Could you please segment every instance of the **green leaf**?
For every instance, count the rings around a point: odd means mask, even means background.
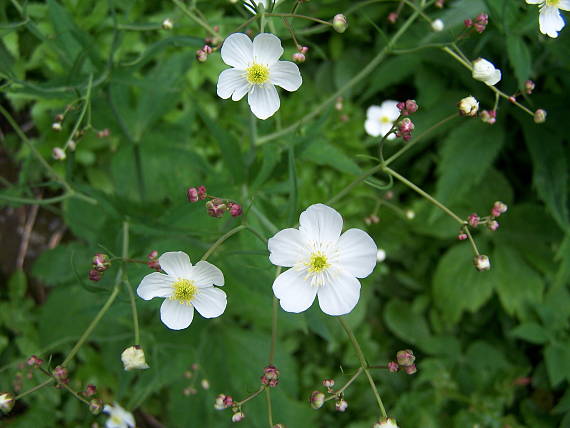
[[[263,158],[261,169],[257,175],[252,185],[252,189],[256,189],[270,178],[273,171],[279,160],[281,156],[281,151],[277,149],[271,144],[265,144],[262,149],[263,153],[262,160]]]
[[[566,379],[570,379],[570,344],[552,343],[545,348],[544,353],[547,371],[552,387],[556,387]]]
[[[457,322],[465,311],[475,312],[490,298],[496,285],[496,276],[493,271],[479,272],[472,265],[473,255],[471,249],[468,244],[460,244],[449,249],[440,260],[433,279],[433,296],[436,306],[441,310],[446,320],[453,323]]]
[[[505,245],[501,245],[496,248],[494,255],[493,267],[497,273],[496,279],[497,293],[502,304],[507,313],[514,315],[522,319],[527,317],[528,309],[533,306],[541,303],[543,295],[544,284],[537,272],[528,265],[516,250]]]
[[[421,341],[426,340],[430,335],[429,329],[426,321],[423,315],[418,313],[414,312],[413,307],[410,303],[399,299],[391,299],[385,308],[384,317],[387,325],[390,330],[403,341],[414,345]]]
[[[511,34],[507,34],[507,49],[509,60],[514,70],[518,82],[519,88],[524,88],[524,82],[531,76],[531,58],[529,49],[521,37]]]
[[[27,288],[27,280],[25,272],[21,270],[16,270],[11,276],[8,282],[8,286],[10,298],[13,301],[18,301],[24,298]]]
[[[545,344],[548,340],[548,335],[544,328],[540,325],[534,322],[525,322],[516,327],[509,332],[513,336],[534,344]]]
[[[307,146],[305,150],[301,153],[301,158],[305,160],[310,161],[318,165],[327,165],[341,172],[355,175],[360,174],[361,170],[355,162],[341,150],[333,145],[320,140]]]

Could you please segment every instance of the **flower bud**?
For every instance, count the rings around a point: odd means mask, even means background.
[[[13,394],[8,392],[1,392],[0,395],[0,410],[1,412],[6,414],[10,412],[13,408],[15,404],[15,398]]]
[[[57,122],[63,122],[64,118],[64,115],[62,114],[56,114],[54,120]]]
[[[396,354],[398,364],[405,367],[413,364],[415,360],[415,357],[412,350],[408,349],[406,350],[402,350],[397,352],[397,356]]]
[[[207,196],[207,190],[205,186],[201,185],[202,186],[198,186],[197,190],[198,192],[198,196],[200,200],[204,200]]]
[[[343,109],[343,97],[338,97],[335,102],[335,109],[338,111],[342,111]]]
[[[322,382],[323,386],[324,386],[329,389],[333,387],[334,387],[335,383],[336,382],[332,379],[324,379]]]
[[[204,50],[200,49],[196,51],[196,58],[198,62],[206,62],[208,58],[208,55]]]
[[[388,370],[393,373],[399,371],[399,364],[394,361],[390,361],[387,365]]]
[[[392,12],[388,15],[387,19],[390,23],[395,24],[397,21],[399,16],[397,12]]]
[[[432,22],[431,26],[433,30],[433,31],[438,32],[442,31],[444,28],[444,24],[442,20],[441,19],[437,19]]]
[[[333,21],[333,25],[332,25],[335,31],[339,33],[344,33],[348,27],[348,24],[346,16],[342,14],[338,14],[334,16]]]
[[[242,209],[240,205],[235,203],[231,203],[229,210],[232,217],[237,217],[241,215],[242,213]]]
[[[264,373],[261,378],[262,384],[266,385],[270,387],[274,387],[278,385],[279,381],[279,377],[280,373],[278,369],[274,366],[270,365],[264,368]]]
[[[475,213],[473,213],[468,216],[468,222],[471,227],[476,228],[478,225],[480,221],[480,217]]]
[[[542,109],[539,109],[535,111],[534,116],[534,122],[538,124],[544,123],[546,119],[547,113],[546,111]]]
[[[527,94],[531,94],[535,88],[535,83],[531,80],[527,80],[524,85],[525,91]]]
[[[167,18],[163,20],[161,26],[163,30],[172,30],[173,26],[174,25],[172,20],[169,18]]]
[[[464,25],[466,28],[470,28],[473,24],[473,21],[470,19],[465,19],[464,21]]]
[[[434,5],[435,7],[440,8],[440,9],[444,7],[445,0],[436,0],[435,4]]]
[[[96,282],[100,281],[102,277],[102,273],[99,271],[95,269],[90,269],[88,277],[90,281]]]
[[[100,399],[91,399],[89,403],[89,408],[90,412],[94,415],[96,415],[100,414],[103,408],[103,401]]]
[[[107,128],[106,128],[102,130],[97,132],[97,137],[100,138],[104,138],[109,136],[110,134],[110,130]]]
[[[405,211],[405,217],[410,220],[413,220],[415,217],[415,212],[413,210],[409,209]]]
[[[62,124],[59,122],[55,122],[52,124],[52,128],[53,130],[58,132],[62,130]]]
[[[67,144],[67,148],[72,152],[75,152],[77,144],[74,140],[69,140]]]
[[[346,400],[342,399],[339,399],[336,403],[336,410],[340,412],[344,412],[348,408],[348,404]]]
[[[304,54],[300,53],[301,52],[297,52],[292,55],[292,58],[295,63],[304,63],[306,59]]]
[[[501,72],[498,68],[497,70],[492,63],[482,58],[479,58],[472,62],[473,67],[472,76],[475,80],[478,80],[490,86],[493,86],[501,80]]]
[[[459,113],[463,116],[473,117],[477,115],[478,110],[479,106],[479,102],[472,96],[468,96],[460,100],[458,104]]]
[[[381,249],[378,249],[377,252],[377,262],[383,262],[386,258],[386,254],[385,250]]]
[[[96,386],[92,384],[88,384],[85,388],[85,389],[82,393],[83,396],[87,397],[91,397],[95,395],[97,391],[96,388]]]
[[[223,216],[227,209],[227,207],[220,198],[216,198],[212,200],[211,200],[206,203],[206,206],[208,214],[212,217],[219,218]]]
[[[67,384],[69,382],[68,375],[68,370],[58,364],[53,371],[53,374],[56,379],[59,383]]]
[[[411,120],[412,119],[410,119],[406,117],[399,122],[398,127],[399,130],[402,135],[409,134],[414,130],[415,126]]]
[[[56,147],[52,149],[52,155],[55,160],[62,160],[66,159],[66,155],[65,151],[61,148],[60,147]]]
[[[144,351],[140,345],[135,345],[127,348],[122,352],[121,357],[124,367],[125,371],[148,369],[149,367],[145,360],[145,356]]]
[[[484,32],[488,23],[488,15],[484,13],[480,13],[473,21],[473,26],[475,30],[479,33],[480,33]]]
[[[33,367],[33,368],[37,368],[41,366],[43,364],[43,360],[34,355],[33,355],[27,359],[27,365]]]
[[[494,220],[490,222],[489,223],[487,226],[490,231],[496,231],[499,227],[499,223],[495,220]]]
[[[233,405],[233,399],[231,396],[227,396],[224,394],[219,394],[216,398],[214,406],[215,409],[219,410],[223,410]]]
[[[486,111],[488,110],[484,110],[479,114],[481,121],[490,125],[494,124],[496,121],[496,111],[494,110]]]
[[[305,46],[303,46],[298,49],[301,54],[307,54],[309,49],[309,47]]]
[[[508,208],[508,206],[502,202],[500,201],[496,201],[493,205],[491,212],[491,216],[495,217],[499,217],[503,213],[507,212]]]
[[[319,391],[313,391],[310,397],[310,404],[313,409],[317,409],[321,408],[324,404],[325,394]]]
[[[491,265],[488,256],[484,255],[478,255],[480,256],[475,256],[473,260],[473,263],[475,267],[478,271],[486,271],[490,270]]]
[[[245,417],[245,415],[243,412],[239,411],[235,413],[234,413],[232,417],[232,422],[238,422],[242,421]]]
[[[415,364],[411,364],[411,365],[404,367],[404,371],[409,375],[412,375],[416,373],[417,372],[417,368]]]
[[[458,237],[458,240],[462,241],[468,239],[468,235],[464,233],[459,233],[457,239]]]
[[[106,254],[101,253],[97,253],[93,258],[92,263],[93,268],[98,271],[102,272],[108,269],[111,265],[109,258]]]
[[[193,203],[198,201],[199,199],[198,189],[192,187],[187,190],[187,197],[189,202]]]
[[[201,383],[201,387],[205,390],[208,390],[210,388],[210,384],[208,380],[206,379],[202,379]]]
[[[391,418],[384,418],[386,419],[382,419],[374,424],[372,428],[398,428],[398,426],[395,419]]]

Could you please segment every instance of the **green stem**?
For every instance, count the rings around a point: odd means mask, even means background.
[[[53,380],[59,385],[60,385],[73,395],[76,398],[80,401],[88,405],[90,405],[88,401],[82,397],[74,390],[68,385],[66,383],[60,382],[58,380],[54,375],[45,369],[44,369],[40,367],[40,371]]]
[[[263,392],[266,387],[265,385],[262,385],[257,391],[252,394],[241,401],[235,402],[234,405],[239,407],[256,397]]]
[[[352,189],[359,185],[362,182],[382,169],[382,165],[378,165],[366,171],[358,177],[338,193],[326,202],[326,205],[331,205],[341,199],[347,194],[352,191]]]
[[[93,80],[93,76],[91,73],[89,76],[88,83],[85,96],[83,99],[84,103],[78,119],[75,124],[73,129],[70,134],[65,144],[63,149],[66,150],[72,140],[76,138],[76,134],[80,127],[91,100],[91,95]]]
[[[475,255],[478,256],[480,255],[478,248],[475,242],[467,225],[465,225],[464,230],[466,234],[467,235]]]
[[[213,36],[217,36],[218,34],[215,30],[200,18],[191,12],[182,1],[178,0],[172,0],[176,5],[177,7],[181,9],[183,13],[187,15],[189,18],[202,27],[209,33]]]
[[[0,200],[17,203],[31,205],[47,205],[59,202],[74,196],[74,192],[73,191],[67,192],[59,196],[45,199],[41,199],[23,198],[11,196],[10,195],[0,194]]]
[[[308,16],[295,14],[291,13],[265,13],[265,16],[281,17],[286,18],[296,18],[303,19],[316,22],[325,25],[332,26],[331,22],[326,21],[316,18]]]
[[[442,48],[442,50],[450,55],[467,68],[468,70],[472,71],[472,65],[464,60],[461,56],[454,52],[453,50],[446,46],[447,47]]]
[[[39,384],[32,388],[16,396],[15,399],[16,401],[43,388],[49,385],[53,382],[53,378],[50,378],[40,384]]]
[[[344,392],[360,375],[362,373],[363,369],[362,367],[359,367],[355,373],[344,386],[325,399],[325,401],[330,401],[328,400],[334,399],[340,394]]]
[[[273,423],[272,404],[271,400],[270,389],[266,387],[265,391],[266,395],[266,399],[268,414],[268,418],[269,428],[273,428]]]
[[[223,243],[232,236],[242,230],[247,228],[248,227],[244,225],[240,225],[232,229],[220,237],[206,252],[201,259],[202,261],[207,260],[210,255]]]
[[[140,345],[140,334],[138,318],[138,314],[136,306],[136,301],[135,296],[129,281],[126,277],[124,283],[129,295],[133,321],[134,339],[134,345]]]
[[[386,166],[382,166],[382,170],[400,181],[404,184],[412,189],[418,193],[430,202],[435,205],[446,213],[455,220],[462,225],[464,225],[465,221],[459,217],[452,211],[413,183],[390,168]]]

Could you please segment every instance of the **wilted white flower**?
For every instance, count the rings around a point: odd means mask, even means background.
[[[435,19],[431,24],[433,31],[438,32],[442,31],[444,28],[444,24],[442,20],[440,19]]]
[[[243,2],[246,8],[250,12],[255,14],[256,12],[256,7],[259,7],[259,5],[263,5],[266,10],[269,6],[271,0],[244,0]]]
[[[112,406],[108,404],[104,406],[103,412],[109,414],[109,418],[105,423],[106,428],[131,428],[135,427],[135,420],[133,415],[129,412],[122,408],[119,404],[115,402]]]
[[[122,352],[121,357],[124,367],[126,371],[141,369],[148,369],[149,367],[147,363],[146,363],[144,351],[141,346],[135,345],[127,348]]]
[[[558,37],[558,33],[565,26],[565,22],[559,11],[561,9],[566,11],[570,11],[570,0],[526,0],[526,4],[535,4],[539,5],[539,24],[540,32],[553,38]]]
[[[367,134],[374,137],[380,136],[384,136],[391,130],[394,123],[400,115],[400,111],[397,107],[398,102],[391,100],[384,101],[380,106],[373,105],[369,107],[367,111],[367,118],[364,125]],[[389,140],[393,140],[397,136],[393,133],[386,138]]]
[[[187,254],[183,252],[167,252],[160,256],[158,261],[161,268],[166,274],[154,272],[144,277],[137,289],[137,294],[146,301],[156,297],[165,298],[160,310],[162,322],[169,328],[175,330],[183,329],[189,326],[192,321],[194,313],[194,307],[204,318],[212,318],[220,316],[225,310],[227,302],[225,293],[212,285],[224,286],[224,278],[222,272],[215,266],[206,261],[200,261],[193,267]]]
[[[473,66],[472,77],[477,80],[481,81],[490,86],[493,86],[501,80],[501,72],[498,68],[497,70],[492,63],[482,58],[478,58],[477,60],[473,61]]]
[[[233,67],[222,72],[217,83],[217,95],[224,99],[231,98],[236,102],[248,94],[248,102],[254,115],[260,119],[266,119],[273,115],[280,107],[280,100],[275,85],[279,86],[288,91],[295,91],[302,85],[302,79],[297,65],[289,61],[278,61],[283,53],[280,39],[273,34],[265,33],[258,34],[252,42],[248,36],[242,33],[233,33],[225,40],[221,50],[221,57],[226,64]]]
[[[479,106],[479,102],[473,96],[469,96],[460,100],[458,104],[459,113],[463,116],[473,117],[477,115],[478,110]]]
[[[342,216],[334,209],[322,204],[311,205],[300,215],[299,229],[288,228],[279,232],[268,241],[271,262],[276,265],[292,268],[277,276],[273,285],[273,291],[284,311],[298,313],[309,308],[317,295],[322,311],[330,315],[342,315],[350,312],[358,302],[360,294],[360,283],[357,278],[364,278],[371,274],[376,264],[377,248],[371,237],[365,232],[359,229],[350,229],[341,235],[343,224]]]

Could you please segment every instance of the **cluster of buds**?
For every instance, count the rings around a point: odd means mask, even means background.
[[[101,280],[103,272],[107,270],[111,265],[109,257],[106,254],[96,253],[92,260],[92,268],[89,272],[89,280],[96,282]]]
[[[56,387],[61,387],[61,385],[67,384],[69,383],[68,370],[64,367],[63,367],[59,365],[54,368],[54,369],[52,373],[58,384]]]
[[[364,218],[364,221],[366,225],[376,224],[380,222],[380,218],[375,214],[371,214],[370,216]]]
[[[333,29],[339,33],[344,33],[348,27],[348,22],[346,16],[342,14],[338,14],[334,16],[332,24]]]
[[[13,394],[8,392],[0,392],[0,411],[5,414],[9,413],[13,408],[15,404],[15,398]]]
[[[38,368],[43,364],[43,360],[35,355],[33,355],[27,359],[27,365],[33,368]]]
[[[301,63],[305,62],[306,58],[306,54],[308,53],[309,48],[306,46],[298,46],[298,52],[294,53],[292,56],[293,61],[297,63]]]
[[[161,268],[158,259],[158,252],[157,250],[153,250],[147,255],[147,259],[148,261],[146,263],[148,267],[157,271],[158,272]]]
[[[202,48],[196,51],[196,57],[197,61],[202,63],[207,61],[208,57],[213,51],[212,47],[206,44],[202,47]]]
[[[234,403],[233,399],[231,396],[223,394],[219,394],[216,398],[215,402],[214,407],[217,410],[223,410],[228,408],[233,407]]]
[[[206,198],[207,196],[207,192],[205,186],[199,186],[196,188],[192,187],[187,190],[187,197],[189,201],[189,202],[193,203]]]
[[[508,210],[507,205],[500,201],[496,201],[491,208],[490,215],[485,217],[481,217],[476,213],[470,214],[467,218],[467,224],[473,228],[475,228],[481,225],[486,225],[489,230],[494,232],[499,228],[499,224],[495,219]],[[464,232],[459,234],[458,239],[463,240],[467,238],[467,236]]]
[[[200,186],[196,188],[194,187],[187,189],[187,195],[188,201],[192,203],[209,198],[205,205],[208,213],[211,217],[220,218],[228,211],[232,217],[238,217],[243,213],[241,205],[229,200],[211,196],[208,195],[205,186]]]
[[[135,370],[141,370],[148,369],[149,365],[146,363],[144,351],[140,345],[134,345],[127,348],[122,352],[121,356],[121,360],[123,364],[126,371]]]
[[[109,137],[111,132],[110,131],[108,128],[104,128],[104,129],[97,131],[97,133],[96,134],[98,138],[104,138]]]
[[[400,114],[404,116],[407,116],[411,114],[416,112],[419,108],[415,100],[406,100],[405,102],[401,102],[397,103],[396,107],[400,110]]]
[[[468,117],[476,117],[479,107],[479,103],[476,98],[472,96],[468,96],[460,100],[458,104],[458,108],[460,115]]]
[[[311,394],[310,399],[309,397],[309,402],[312,408],[316,410],[321,408],[324,404],[325,400],[325,395],[323,392],[315,390]]]
[[[398,426],[395,419],[391,418],[384,418],[375,423],[372,427],[373,428],[398,428]]]
[[[405,141],[409,141],[412,137],[412,133],[415,127],[414,123],[410,119],[406,117],[401,120],[398,124],[396,134],[397,137],[401,137]]]
[[[415,364],[415,357],[412,350],[408,349],[406,350],[402,350],[397,352],[396,357],[396,361],[391,361],[387,364],[387,368],[390,372],[394,373],[400,371],[405,371],[409,376],[417,372],[417,368]]]
[[[269,387],[274,387],[278,385],[280,372],[275,366],[271,365],[268,366],[264,368],[264,373],[261,377],[261,381],[263,385],[265,385]]]
[[[464,22],[465,27],[468,28],[473,28],[476,32],[481,33],[485,32],[486,27],[488,24],[488,15],[484,13],[481,13],[474,18],[472,19],[466,19]]]
[[[496,121],[496,110],[483,110],[479,115],[481,121],[490,125],[493,125]]]
[[[333,393],[334,392],[333,388],[335,384],[335,381],[332,379],[325,379],[322,381],[323,387],[324,385],[327,389],[328,394],[329,393]]]

